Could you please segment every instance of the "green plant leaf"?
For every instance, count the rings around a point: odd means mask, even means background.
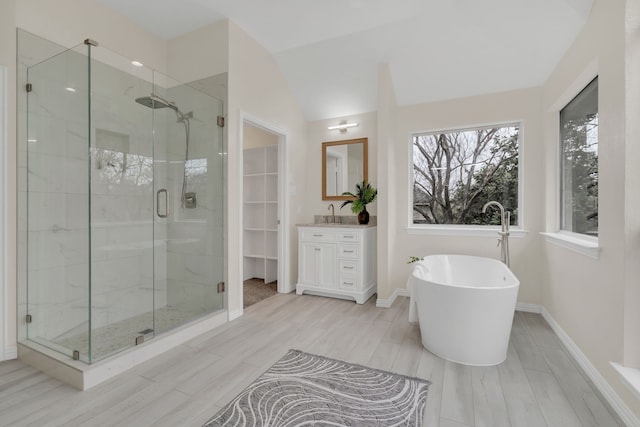
[[[358,214],[362,212],[366,209],[366,205],[373,202],[377,196],[377,190],[367,182],[363,180],[363,181],[356,184],[356,189],[355,194],[350,192],[343,192],[341,196],[349,196],[354,198],[356,200],[348,200],[343,202],[340,208],[352,203],[351,209],[354,214]]]
[[[358,214],[365,210],[365,204],[359,199],[357,199],[352,201],[352,205],[351,209],[354,214]]]
[[[340,207],[340,209],[341,209],[347,205],[352,203],[354,201],[352,200],[346,200],[348,201],[344,201]],[[344,193],[343,194],[344,196]]]

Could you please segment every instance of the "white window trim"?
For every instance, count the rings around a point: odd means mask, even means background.
[[[584,235],[577,233],[565,231],[559,231],[557,232],[541,232],[547,242],[551,243],[595,259],[599,259],[600,249],[598,238]]]
[[[491,127],[515,125],[519,126],[520,134],[518,157],[518,225],[510,229],[510,236],[518,238],[527,236],[528,231],[524,229],[524,199],[523,195],[524,159],[525,119],[515,119],[489,123],[466,125],[455,127],[433,129],[413,132],[409,134],[408,143],[408,201],[407,235],[430,235],[480,237],[494,236],[496,232],[500,231],[500,227],[492,225],[467,225],[445,224],[413,224],[413,187],[414,183],[413,170],[413,138],[417,135],[432,133],[457,131]]]
[[[558,101],[554,104],[556,117],[557,137],[557,164],[556,195],[558,202],[556,212],[557,227],[559,231],[556,233],[541,233],[544,234],[562,234],[560,236],[550,237],[555,243],[597,259],[599,258],[599,250],[597,237],[593,237],[567,230],[561,229],[562,223],[563,196],[562,191],[564,170],[563,169],[563,142],[560,129],[561,125],[560,114],[563,109],[587,87],[594,80],[598,77],[597,62],[592,62],[588,67],[571,86],[571,91],[565,91],[561,98],[565,104],[562,104]],[[595,253],[589,249],[594,241],[597,252]],[[556,243],[561,240],[564,240],[566,244]],[[572,246],[577,242],[578,247]],[[562,235],[569,235],[569,237],[563,237]],[[585,249],[589,253],[584,253]],[[581,88],[576,90],[576,87]]]
[[[549,228],[557,228],[557,232],[541,232],[547,242],[572,250],[595,259],[599,259],[600,248],[598,238],[585,235],[564,230],[560,230],[561,218],[561,209],[562,163],[561,159],[562,147],[562,142],[560,128],[560,111],[564,108],[588,85],[599,75],[599,64],[597,58],[590,62],[578,76],[569,84],[567,88],[555,101],[549,108],[548,112],[554,114],[555,126],[557,130],[556,137],[556,169],[555,198],[556,208],[555,217],[556,225]]]
[[[640,370],[635,368],[627,367],[614,362],[610,362],[610,363],[620,376],[624,385],[630,390],[637,399],[640,399]]]
[[[406,228],[407,234],[412,235],[454,236],[469,237],[496,237],[501,230],[499,226],[462,225],[449,225],[445,224],[439,225],[430,225],[416,225]],[[509,233],[509,237],[520,238],[526,237],[529,231],[519,228],[510,228]]]

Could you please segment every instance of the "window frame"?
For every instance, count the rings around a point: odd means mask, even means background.
[[[484,128],[517,126],[519,130],[518,155],[518,224],[510,227],[510,237],[525,237],[528,233],[524,226],[525,222],[523,190],[524,186],[524,174],[525,164],[524,159],[525,131],[526,127],[525,120],[521,119],[504,120],[486,123],[436,128],[411,132],[408,138],[408,184],[407,188],[408,201],[407,226],[406,230],[408,234],[436,235],[445,236],[468,236],[495,237],[495,233],[500,231],[500,226],[493,225],[437,224],[413,224],[413,190],[414,186],[413,159],[414,150],[413,140],[416,136],[429,134],[471,131]]]
[[[565,246],[580,252],[586,251],[586,254],[597,259],[599,255],[599,223],[598,226],[598,236],[593,236],[585,233],[581,233],[570,230],[563,229],[564,199],[564,142],[562,132],[562,125],[561,114],[564,109],[587,89],[594,81],[598,80],[598,96],[600,91],[600,87],[599,74],[597,73],[581,85],[577,91],[557,109],[556,115],[557,133],[557,178],[556,187],[557,195],[556,226],[555,235],[550,238],[561,241],[569,246]],[[599,162],[600,144],[600,120],[598,120],[598,174],[600,166]],[[546,233],[548,240],[551,233]],[[598,118],[599,116],[599,100],[598,102]],[[599,200],[598,202],[598,213],[599,211]],[[579,248],[573,247],[577,245]]]

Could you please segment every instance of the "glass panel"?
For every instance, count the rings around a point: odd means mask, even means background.
[[[495,200],[501,203],[507,211],[511,211],[511,225],[518,225],[518,184],[519,124],[507,124],[506,125],[414,135],[413,140],[413,209],[412,224],[499,225],[501,221],[500,211],[494,210],[483,213],[483,207],[487,202]]]
[[[568,231],[594,236],[598,236],[598,82],[597,77],[560,112],[560,121],[562,145],[562,161],[561,218],[561,229]]]
[[[153,282],[154,242],[153,125],[154,110],[136,102],[152,93],[151,70],[134,68],[130,63],[102,47],[91,49],[91,158],[90,165],[91,187],[90,207],[91,217],[91,361],[97,361],[136,344],[136,338],[142,335],[147,339],[153,337]],[[97,57],[106,60],[109,65],[93,58]]]
[[[155,308],[156,312],[156,331],[162,332],[223,308],[224,304],[223,294],[217,292],[217,283],[224,281],[223,224],[224,214],[223,194],[225,154],[221,128],[217,126],[217,116],[223,114],[221,101],[189,86],[175,82],[163,75],[156,73],[155,93],[167,107],[156,109],[154,128],[156,153],[155,162],[156,191],[166,189],[167,198],[163,193],[158,201],[161,206],[168,205],[168,215],[165,219],[156,215],[155,238],[166,246],[166,251],[156,251],[155,275],[156,279]]]
[[[88,178],[88,86],[86,45],[79,45],[28,68],[27,76],[33,90],[27,94],[27,282],[27,312],[33,320],[27,324],[27,338],[70,356],[74,350],[80,351],[80,360],[89,361],[88,345],[73,338],[78,335],[87,336],[89,328],[89,227],[88,204],[89,191]]]

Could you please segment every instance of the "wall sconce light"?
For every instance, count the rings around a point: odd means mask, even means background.
[[[340,121],[338,125],[332,126],[330,126],[326,129],[331,130],[338,130],[342,133],[348,132],[347,131],[347,129],[353,127],[357,127],[359,124],[355,122],[349,123],[345,121]]]

